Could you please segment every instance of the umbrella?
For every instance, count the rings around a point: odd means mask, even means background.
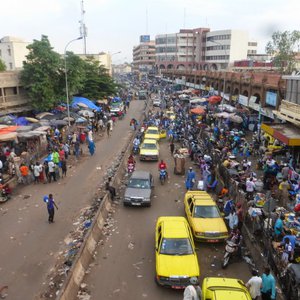
[[[235,115],[230,115],[229,118],[232,122],[238,123],[242,123],[243,121],[242,117],[239,116],[234,114]]]
[[[193,109],[191,109],[191,113],[197,114],[201,115],[199,114],[205,114],[205,110],[203,108],[199,107]]]
[[[87,119],[83,118],[85,117],[81,117],[77,119],[76,119],[75,123],[83,123],[87,122]]]
[[[14,117],[7,115],[6,116],[0,117],[0,123],[9,124],[11,124],[14,119]]]
[[[25,117],[26,120],[32,123],[36,123],[39,122],[37,119],[29,117]]]
[[[75,120],[73,117],[67,118],[69,117],[66,117],[62,119],[65,121],[71,120],[69,121],[72,122]]]
[[[86,104],[79,102],[77,103],[76,104],[76,105],[84,108],[88,108],[88,106]]]
[[[192,104],[199,103],[203,103],[207,102],[207,99],[205,98],[193,98],[191,99],[190,100],[191,105]]]
[[[42,119],[46,116],[50,116],[48,115],[53,116],[53,114],[49,112],[43,112],[38,114],[37,113],[36,118],[41,119]]]
[[[32,130],[32,126],[28,125],[30,126],[21,126],[16,129],[16,132],[24,132]]]
[[[64,126],[68,124],[68,122],[64,120],[50,120],[50,124],[53,126]]]
[[[225,119],[230,117],[231,114],[230,114],[226,112],[223,112],[215,114],[215,116],[221,118],[225,118]]]
[[[88,110],[80,110],[78,113],[78,114],[83,116],[86,117],[90,117],[90,118],[94,117],[94,113]]]
[[[220,102],[222,98],[219,96],[212,96],[208,98],[209,103],[211,104],[215,104]]]

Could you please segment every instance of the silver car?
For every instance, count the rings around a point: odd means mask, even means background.
[[[129,205],[134,206],[151,206],[151,198],[153,186],[153,178],[151,174],[149,172],[145,171],[134,171],[131,176],[127,185],[127,187],[125,191],[123,203],[125,207]]]

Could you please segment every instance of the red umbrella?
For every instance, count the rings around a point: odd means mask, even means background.
[[[215,104],[220,102],[222,98],[221,96],[210,96],[208,100],[210,104]]]
[[[198,108],[191,109],[191,113],[198,114],[198,115],[205,114],[205,110],[203,108],[197,107]]]

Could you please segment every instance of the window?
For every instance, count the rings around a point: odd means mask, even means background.
[[[13,68],[13,64],[11,63],[9,63],[9,67],[11,71]]]
[[[9,56],[11,56],[11,49],[9,47],[7,50]]]

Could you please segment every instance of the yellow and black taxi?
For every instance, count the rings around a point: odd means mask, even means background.
[[[185,194],[184,203],[185,211],[187,218],[192,230],[194,237],[197,241],[210,242],[218,242],[226,240],[228,237],[228,231],[226,225],[222,216],[215,202],[207,192],[203,191],[189,191]]]
[[[200,274],[198,261],[191,231],[187,221],[184,217],[169,216],[159,217],[156,226],[155,242],[156,262],[156,281],[159,285],[176,289],[182,289],[189,285],[191,277],[199,277]]]
[[[140,149],[139,158],[142,162],[142,160],[151,161],[158,161],[159,157],[159,147],[158,142],[154,139],[144,139],[144,140],[140,146]]]
[[[202,285],[202,299],[217,300],[250,300],[252,299],[248,290],[242,280],[230,278],[210,277],[206,277],[208,278],[204,278]]]

